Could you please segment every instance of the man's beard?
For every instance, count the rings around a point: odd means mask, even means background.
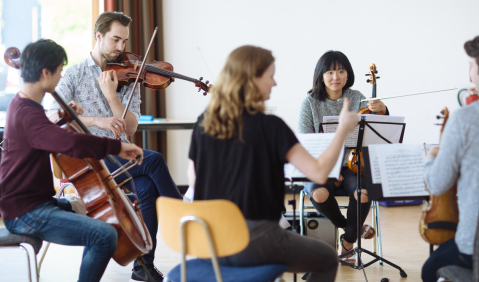
[[[121,52],[117,55],[112,52],[106,52],[104,48],[102,48],[101,53],[102,56],[109,61],[115,61],[121,54]],[[116,50],[115,51],[116,53]]]

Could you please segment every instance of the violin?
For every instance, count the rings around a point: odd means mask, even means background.
[[[202,82],[203,78],[196,79],[173,72],[173,67],[170,63],[158,61],[154,61],[151,63],[146,63],[143,70],[140,72],[139,68],[142,63],[142,58],[134,53],[128,52],[123,52],[117,60],[113,62],[107,62],[107,66],[106,71],[115,70],[117,74],[119,85],[124,86],[134,82],[138,78],[138,82],[141,82],[146,87],[157,90],[158,89],[163,89],[169,86],[174,80],[176,78],[192,82],[199,88],[198,92],[202,90],[204,91],[203,95],[206,95],[209,91],[211,86],[208,80],[206,82]]]
[[[153,246],[151,237],[142,217],[137,200],[133,204],[124,193],[122,187],[129,179],[117,185],[114,178],[128,169],[123,167],[113,174],[110,173],[103,160],[97,160],[92,158],[78,159],[57,153],[51,153],[54,159],[62,170],[68,181],[72,183],[86,206],[87,216],[109,223],[116,229],[118,236],[118,243],[112,258],[119,264],[125,266],[136,259],[142,260],[141,256],[150,252]],[[63,109],[65,115],[55,122],[67,130],[79,133],[91,134],[88,129],[81,121],[76,114],[55,91],[52,95]],[[20,58],[20,51],[14,47],[10,47],[5,52],[4,57],[7,64],[13,68],[20,69],[20,64],[13,60]],[[137,164],[131,161],[126,166]],[[109,160],[114,160],[111,156],[107,156]]]
[[[372,98],[376,98],[377,94],[377,90],[376,83],[380,77],[375,75],[378,73],[375,63],[374,63],[369,66],[369,73],[365,75],[370,77],[366,82],[372,84]],[[357,154],[355,149],[351,149],[350,153],[347,160],[347,164],[349,169],[357,175],[357,168],[355,164],[357,160]],[[359,115],[366,114],[373,114],[384,115],[384,113],[371,112],[369,108],[366,107],[359,110],[357,114]],[[359,153],[361,160],[361,167],[360,169],[361,175],[364,175],[364,164],[363,159],[362,152]]]
[[[419,229],[422,238],[429,244],[438,245],[443,243],[455,237],[456,230],[459,219],[459,214],[457,196],[457,180],[450,189],[441,195],[437,196],[430,194],[429,203],[425,210],[424,210],[420,220]],[[440,130],[441,136],[450,113],[446,107],[441,113],[443,116],[443,123]]]

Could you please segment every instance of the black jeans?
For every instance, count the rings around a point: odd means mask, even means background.
[[[357,175],[348,169],[348,167],[342,167],[341,174],[344,178],[342,186],[335,188],[334,183],[328,183],[321,185],[310,182],[304,182],[304,191],[308,194],[313,205],[319,212],[330,220],[337,228],[345,228],[344,240],[350,243],[356,242],[357,238],[357,201],[354,196],[356,192],[357,182]],[[347,213],[347,218],[344,217],[339,208],[339,206],[335,198],[335,189],[338,189],[342,187],[349,197],[349,203]],[[312,196],[314,190],[319,188],[324,188],[328,190],[329,196],[325,202],[321,203],[317,203]],[[371,201],[360,204],[361,213],[360,226],[363,225],[369,213]],[[364,183],[364,177],[361,177],[361,183]]]
[[[425,282],[433,282],[437,281],[436,272],[442,267],[450,265],[456,265],[467,268],[472,269],[473,263],[472,259],[472,255],[468,255],[460,253],[455,242],[454,238],[440,245],[438,249],[434,251],[425,263],[422,269],[422,280]]]
[[[337,252],[329,245],[323,241],[303,236],[293,232],[281,229],[277,221],[261,220],[247,220],[247,223],[250,235],[250,242],[246,249],[235,255],[219,258],[218,262],[222,265],[237,266],[249,266],[269,264],[281,264],[289,266],[289,272],[310,272],[311,274],[306,282],[334,282],[336,276],[338,265],[338,259]]]

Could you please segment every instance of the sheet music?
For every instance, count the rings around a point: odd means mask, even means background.
[[[352,147],[356,146],[357,142],[358,133],[359,129],[359,124],[353,131],[349,133],[345,141],[345,145],[348,147]],[[324,133],[335,133],[338,126],[338,124],[324,124],[323,127]],[[339,116],[323,116],[323,123],[338,122],[339,118]],[[360,119],[360,115],[358,115],[358,122]]]
[[[368,149],[374,148],[379,159],[380,175],[382,183],[383,195],[385,197],[418,196],[425,196],[429,195],[424,183],[423,174],[425,151],[424,144],[388,144],[386,145],[371,145]]]
[[[306,133],[302,134],[295,134],[301,144],[314,158],[318,158],[326,149],[334,138],[335,133]],[[284,166],[285,177],[290,179],[293,178],[306,178],[306,176],[291,164],[289,163]],[[333,169],[330,173],[328,177],[338,179],[340,174],[344,152],[342,149],[339,157]]]
[[[377,149],[376,151],[377,146],[369,146],[368,148],[370,164],[371,168],[372,183],[375,184],[381,184],[381,178],[379,160],[377,153]]]
[[[373,115],[358,115],[358,120],[359,122],[362,116],[366,116],[366,121],[375,122],[381,122],[398,123],[398,125],[390,124],[377,124],[371,123],[369,125],[382,135],[386,139],[393,143],[399,143],[405,117],[399,116]],[[363,146],[368,146],[374,144],[388,144],[368,127],[366,125],[363,140]],[[354,147],[357,145],[357,141],[359,126],[358,126],[349,134],[344,144],[348,147]],[[335,132],[337,128],[337,123],[332,125],[322,125],[325,133]],[[323,123],[330,122],[338,122],[339,116],[323,116]]]

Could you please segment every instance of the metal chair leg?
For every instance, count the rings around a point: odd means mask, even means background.
[[[382,244],[382,240],[380,223],[379,212],[379,206],[377,201],[376,203],[375,209],[376,211],[376,215],[375,219],[377,228],[376,231],[378,254],[381,257],[383,257]],[[381,259],[378,264],[383,265],[383,261]]]
[[[299,211],[300,215],[299,225],[300,227],[300,235],[306,235],[304,231],[304,194],[305,194],[304,190],[301,190],[300,195],[300,199],[299,201],[300,207]]]

